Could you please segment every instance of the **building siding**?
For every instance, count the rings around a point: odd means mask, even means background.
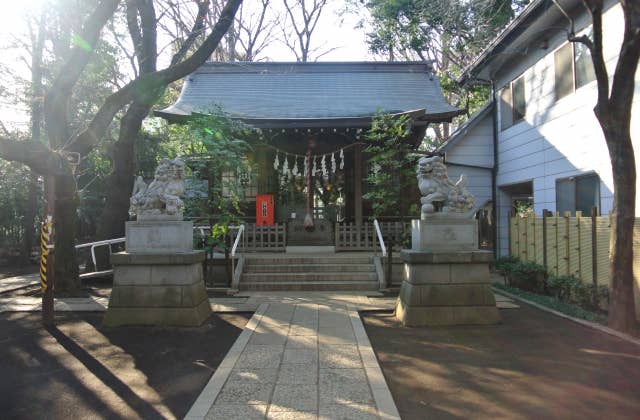
[[[540,215],[544,209],[556,211],[556,180],[568,177],[595,172],[600,178],[600,201],[602,214],[607,214],[611,211],[613,199],[613,183],[608,151],[599,125],[592,111],[597,97],[597,85],[594,81],[555,101],[554,52],[566,42],[566,33],[560,32],[550,38],[548,50],[535,49],[530,51],[526,57],[512,62],[512,66],[496,75],[498,91],[520,75],[524,73],[527,113],[524,120],[498,133],[498,168],[496,182],[499,190],[497,207],[498,213],[498,246],[500,255],[508,254],[508,216],[510,208],[510,197],[500,187],[533,180],[534,213]],[[623,29],[621,8],[615,5],[603,15],[605,55],[610,76],[614,71]],[[637,74],[631,129],[636,156],[640,150],[636,137],[640,131],[640,69]],[[578,29],[588,26],[589,20],[585,13],[576,20]],[[640,216],[640,195],[636,202],[636,216]],[[640,180],[637,187],[640,192]]]

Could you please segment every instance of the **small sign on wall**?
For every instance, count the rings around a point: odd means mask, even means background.
[[[269,226],[274,225],[274,199],[272,194],[260,194],[256,196],[256,225],[261,226]]]

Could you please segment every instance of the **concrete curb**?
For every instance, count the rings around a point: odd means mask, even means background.
[[[640,339],[599,324],[582,319],[576,318],[531,301],[503,290],[492,287],[494,293],[498,293],[522,302],[541,310],[569,320],[579,324],[599,331],[616,337],[634,344],[640,346]]]
[[[352,306],[348,306],[348,311],[349,315],[356,339],[357,346],[359,351],[376,406],[381,419],[388,420],[395,419],[400,420],[400,416],[377,359],[371,345],[360,317],[356,309]]]
[[[204,419],[229,376],[237,360],[245,348],[255,329],[269,306],[266,302],[260,305],[218,367],[184,418],[186,420],[200,420]]]

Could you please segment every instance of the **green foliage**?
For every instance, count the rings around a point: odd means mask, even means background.
[[[370,170],[367,178],[368,186],[368,192],[363,195],[364,199],[371,200],[373,217],[378,218],[385,216],[404,216],[417,213],[417,203],[413,202],[412,188],[416,187],[415,174],[416,156],[411,154],[411,145],[406,141],[411,133],[411,119],[405,115],[399,117],[378,114],[374,119],[371,127],[365,136],[367,143],[365,150],[369,155]]]
[[[518,288],[508,286],[498,283],[494,283],[492,286],[500,290],[503,290],[527,300],[549,308],[573,317],[587,320],[593,322],[606,323],[606,317],[599,313],[586,310],[576,305],[559,301],[553,297],[549,296],[545,296],[538,294],[522,290]]]
[[[586,284],[576,277],[571,275],[555,276],[548,276],[545,267],[531,262],[524,262],[515,257],[510,256],[498,258],[494,264],[495,268],[503,272],[509,280],[509,286],[537,293],[547,294],[558,302],[576,305],[586,310],[600,312],[602,307],[607,307],[609,298],[609,286],[601,285],[597,287],[591,284]]]
[[[553,276],[548,279],[548,287],[550,294],[560,301],[565,302],[570,302],[573,291],[582,286],[582,282],[574,276],[559,276],[557,277]]]
[[[496,259],[493,264],[494,268],[504,273],[511,272],[513,265],[519,262],[518,258],[511,256],[504,256]]]
[[[526,261],[527,262],[521,262],[511,265],[510,272],[510,278],[512,284],[524,289],[542,293],[546,288],[546,281],[547,273],[545,267],[535,263]]]
[[[433,62],[436,70],[441,79],[441,85],[448,100],[458,107],[468,109],[471,114],[483,105],[489,98],[489,86],[473,86],[464,91],[454,81],[461,73],[511,19],[527,4],[527,0],[370,0],[365,3],[371,17],[370,26],[373,30],[367,35],[370,52],[380,54],[391,60],[416,60]]]
[[[240,218],[243,214],[240,204],[247,177],[256,172],[247,158],[252,149],[249,141],[254,135],[252,128],[240,122],[226,117],[220,109],[214,109],[210,114],[192,119],[183,125],[169,126],[169,140],[165,146],[186,159],[190,172],[189,176],[194,184],[203,179],[207,182],[206,196],[197,195],[189,197],[185,200],[186,210],[184,215],[199,216],[205,214],[213,221],[212,234],[208,241],[208,247],[228,247],[229,226],[241,222]]]
[[[30,175],[29,169],[25,166],[19,163],[0,160],[0,191],[0,248],[7,250],[13,247],[17,247],[22,240],[25,233],[22,226],[24,216],[27,210],[28,200],[28,182]],[[35,235],[38,230],[38,223],[30,234]],[[40,201],[37,206],[41,207],[42,203]],[[39,183],[39,188],[42,188],[42,183]],[[42,213],[37,209],[37,215]],[[42,195],[38,193],[38,198]]]

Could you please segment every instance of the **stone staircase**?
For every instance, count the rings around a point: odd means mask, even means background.
[[[342,255],[333,253],[324,255],[312,254],[302,255],[282,254],[267,256],[253,256],[245,253],[245,260],[239,284],[239,290],[264,291],[372,291],[379,290],[379,282],[373,255],[368,254]]]

